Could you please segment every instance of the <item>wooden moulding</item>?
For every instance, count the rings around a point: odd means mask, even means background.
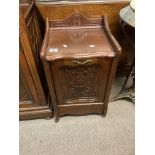
[[[27,29],[25,21],[21,13],[20,11],[20,31],[21,29],[20,36],[20,40],[23,47],[23,49],[28,65],[35,83],[37,91],[38,91],[39,97],[42,103],[42,105],[45,105],[46,101],[43,90],[41,83],[41,82],[35,61],[33,54],[32,42],[31,42],[29,34],[28,36],[29,31],[28,33],[28,27]]]
[[[76,104],[62,105],[58,105],[58,110],[59,116],[70,115],[80,115],[95,114],[103,114],[104,110],[104,104],[102,103],[86,103],[84,104]]]
[[[117,34],[120,30],[119,21],[119,12],[123,7],[127,6],[130,2],[130,0],[113,0],[115,1],[109,0],[105,0],[107,1],[102,1],[102,3],[96,3],[95,1],[93,2],[92,3],[88,1],[88,3],[85,2],[81,3],[75,3],[69,2],[71,3],[66,2],[65,4],[61,3],[59,4],[55,4],[51,2],[42,2],[36,1],[36,3],[35,4],[39,11],[43,19],[44,19],[45,21],[48,16],[49,20],[60,20],[64,19],[74,12],[78,12],[82,15],[86,16],[90,18],[95,18],[106,15],[108,16],[109,24],[111,30],[114,35],[118,35]],[[57,1],[56,3],[58,3]],[[116,36],[118,37],[120,36]]]
[[[26,103],[21,101],[20,102],[19,108],[26,106],[34,106],[36,102],[39,106],[39,103],[41,106],[40,100],[39,100],[35,85],[34,84],[33,79],[31,75],[31,73],[29,69],[29,67],[26,60],[25,56],[22,50],[20,50],[19,55],[19,64],[21,69],[20,71],[22,76],[21,76],[24,83],[25,81],[25,86],[27,86],[27,88],[30,92],[30,93],[32,96],[32,98],[35,103],[34,104],[31,100],[29,104],[28,105],[26,101]]]
[[[68,16],[74,12],[78,12],[81,14],[86,16],[90,18],[96,18],[102,15],[106,15],[108,16],[110,20],[109,21],[110,28],[112,29],[112,33],[113,32],[118,29],[119,24],[118,23],[119,16],[118,16],[120,9],[128,5],[130,1],[131,0],[127,0],[115,1],[107,0],[106,2],[104,1],[101,3],[94,3],[96,2],[90,3],[92,2],[86,3],[68,3],[65,4],[61,3],[59,5],[48,2],[40,2],[36,1],[36,4],[35,4],[44,20],[46,20],[47,16],[49,19],[50,20],[60,20],[64,19]]]
[[[26,120],[35,119],[42,118],[53,117],[53,115],[51,111],[48,106],[41,106],[39,107],[25,108],[20,108],[19,115],[20,115],[19,120]]]
[[[44,51],[45,51],[47,45],[48,31],[49,26],[48,22],[48,18],[46,21],[46,23],[45,34],[42,45],[41,49],[40,56],[41,57],[45,72],[48,85],[49,85],[49,89],[51,97],[52,105],[54,110],[54,114],[56,118],[57,121],[58,119],[58,112],[56,102],[57,104],[57,99],[55,93],[53,79],[50,75],[52,74],[50,68],[49,64],[46,60],[44,55]]]
[[[35,5],[34,0],[32,0],[32,2],[27,6],[25,11],[23,13],[21,6],[19,10],[20,12],[20,26],[20,42],[22,49],[20,49],[20,54],[19,52],[20,58],[20,68],[22,69],[22,73],[24,74],[26,84],[27,84],[30,96],[31,96],[30,101],[21,100],[19,106],[19,120],[34,119],[40,118],[51,117],[53,116],[53,112],[52,109],[49,104],[50,104],[50,98],[48,94],[44,94],[46,93],[43,88],[41,77],[39,73],[40,69],[36,59],[35,55],[37,52],[33,45],[33,41],[37,41],[30,36],[32,35],[29,28],[28,29],[29,24],[33,24],[34,31],[37,38],[38,39],[37,43],[41,46],[42,40],[40,33],[40,29],[39,29]]]

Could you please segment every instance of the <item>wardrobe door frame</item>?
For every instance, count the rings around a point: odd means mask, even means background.
[[[45,97],[45,93],[42,86],[40,76],[39,78],[39,74],[36,62],[34,56],[33,51],[33,47],[28,28],[27,29],[26,19],[25,21],[26,16],[22,14],[22,12],[19,7],[19,31],[20,43],[19,56],[19,60],[20,66],[22,70],[22,73],[26,81],[27,86],[30,93],[32,97],[32,103],[29,104],[29,105],[21,101],[20,103],[21,103],[19,107],[19,119],[22,120],[29,119],[42,118],[49,117],[53,116],[52,111],[52,110],[49,103],[50,102],[50,98],[49,97],[47,98]],[[25,14],[28,16],[31,11],[36,11],[31,9],[35,9],[34,2],[35,1],[32,1],[27,10]]]

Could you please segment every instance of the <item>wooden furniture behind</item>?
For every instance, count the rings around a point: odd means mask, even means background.
[[[20,104],[19,105],[19,110],[20,120],[26,119],[41,118],[52,116],[52,112],[50,109],[49,105],[50,99],[48,95],[48,89],[42,64],[40,60],[39,54],[41,45],[42,43],[42,39],[38,22],[34,2],[33,0],[31,3],[22,3],[20,6],[20,20],[19,18],[20,24],[20,39],[19,60],[20,67],[19,74],[19,80],[20,78],[19,84],[20,88],[19,95]]]
[[[76,115],[83,115],[92,113],[96,113],[106,115],[111,87],[121,49],[119,45],[112,35],[108,26],[107,19],[106,17],[101,18],[90,19],[76,12],[70,15],[70,16],[63,20],[54,21],[50,20],[51,21],[46,20],[46,30],[41,52],[41,56],[46,74],[51,95],[54,109],[54,113],[56,117],[56,121],[58,121],[59,117],[67,114]]]

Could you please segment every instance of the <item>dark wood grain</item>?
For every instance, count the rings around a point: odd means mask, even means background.
[[[119,55],[120,57],[121,48],[116,40],[113,36],[108,25],[107,18],[103,16],[104,17],[90,19],[76,12],[70,15],[66,19],[56,21],[49,20],[51,21],[46,20],[46,30],[45,37],[43,42],[42,49],[40,54],[44,65],[45,72],[47,77],[51,95],[54,100],[53,105],[56,116],[56,120],[57,122],[60,116],[69,114],[82,115],[92,113],[106,114],[109,95],[117,64]],[[72,34],[74,36],[74,32],[78,33],[72,38]],[[96,35],[99,38],[94,39]]]
[[[55,93],[53,78],[49,63],[47,62],[45,58],[44,53],[47,47],[48,30],[49,28],[48,17],[46,21],[45,34],[44,39],[42,44],[41,53],[40,51],[40,56],[42,60],[46,76],[46,77],[48,84],[51,97],[52,105],[52,106],[54,110],[54,117],[55,115],[57,122],[59,118],[58,115],[58,111],[56,103],[57,103],[57,99]]]
[[[94,114],[100,114],[102,115],[104,110],[104,106],[103,103],[86,103],[82,104],[78,104],[62,105],[58,105],[58,111],[60,118],[61,116],[70,115],[77,116],[81,115]]]
[[[93,59],[86,68],[87,71],[91,73],[88,68],[96,66],[95,73],[100,72],[101,68],[104,70],[104,68],[100,59],[101,53],[98,52],[98,56],[93,52],[81,56],[80,46],[72,46],[71,53],[55,54],[46,53],[42,52],[40,53],[41,46],[44,33],[44,22],[48,16],[49,21],[46,21],[46,28],[45,39],[43,42],[42,51],[46,49],[49,44],[53,44],[49,38],[47,31],[51,26],[53,27],[61,29],[61,22],[67,27],[71,27],[73,23],[79,25],[78,18],[74,21],[72,17],[76,12],[85,17],[85,20],[80,20],[88,25],[88,21],[92,25],[98,22],[99,25],[102,25],[100,17],[107,14],[109,29],[106,24],[106,29],[104,29],[104,36],[106,36],[110,43],[111,47],[106,43],[103,47],[106,45],[113,48],[115,52],[105,52],[102,56],[102,58],[108,57],[110,58],[112,74],[109,71],[109,78],[102,81],[109,83],[104,86],[106,91],[105,96],[105,102],[108,102],[113,78],[116,70],[118,76],[123,76],[127,74],[133,59],[134,54],[129,44],[124,38],[119,22],[119,10],[129,4],[129,0],[107,0],[99,2],[94,1],[94,2],[83,1],[63,3],[64,2],[48,2],[36,0],[20,0],[20,41],[23,47],[21,59],[20,68],[20,115],[24,114],[24,118],[39,118],[43,114],[45,117],[44,112],[39,112],[42,109],[38,109],[38,116],[37,109],[33,115],[33,108],[40,107],[48,106],[52,111],[54,107],[54,111],[57,121],[60,116],[67,114],[76,114],[76,104],[71,104],[73,103],[82,104],[82,102],[86,103],[89,97],[89,102],[93,103],[95,98],[92,92],[89,95],[83,91],[84,97],[88,96],[87,98],[67,100],[63,97],[71,88],[60,89],[60,100],[57,96],[56,89],[55,87],[61,84],[55,84],[56,81],[62,80],[62,84],[65,85],[64,80],[70,75],[74,74],[78,75],[78,65],[72,62],[72,60],[79,61],[82,63],[89,59]],[[90,113],[93,108],[89,107],[87,112],[79,106],[78,115],[86,113]],[[106,115],[108,104],[104,104],[102,113],[98,108],[95,108],[98,113]],[[76,32],[72,35],[72,39],[77,39],[78,35],[82,37],[84,32],[80,31],[81,32]],[[53,108],[49,105],[47,81],[48,82]],[[60,38],[68,40],[70,43],[69,39],[59,35],[55,39],[55,45]],[[120,47],[112,36],[112,33],[120,44],[122,48],[122,53],[120,57]],[[55,61],[56,67],[58,70],[58,74],[54,67],[53,62],[47,62],[49,61]],[[55,70],[56,74],[64,76],[57,78],[52,70]],[[70,108],[65,106],[69,104],[75,105]],[[86,73],[81,68],[81,76]],[[58,103],[65,103],[57,106],[58,100],[62,101]],[[31,108],[30,112],[24,108]],[[96,36],[103,33],[101,30]],[[41,54],[42,62],[39,57],[39,53]],[[72,109],[75,112],[72,112],[66,108]],[[93,36],[97,42],[98,37]],[[77,51],[72,52],[73,49],[77,49]],[[92,90],[86,86],[87,90]],[[59,49],[65,49],[59,46]],[[73,73],[69,72],[73,69]],[[65,77],[65,73],[67,73],[67,77]],[[30,76],[26,77],[26,75],[32,75]],[[106,67],[106,63],[102,63],[104,64]],[[76,79],[73,83],[77,81]],[[55,35],[55,33],[51,32]],[[107,66],[109,66],[108,62]]]
[[[29,97],[28,99],[22,98],[20,96],[19,100],[20,98],[20,107],[24,107],[22,106],[24,105],[28,107],[29,106],[33,106],[37,104],[38,105],[42,104],[41,103],[38,97],[38,96],[35,85],[34,84],[33,79],[31,75],[31,73],[24,54],[21,49],[19,55],[20,71],[21,82],[20,85],[22,86],[21,84],[23,83],[25,87],[24,88],[22,87],[20,87],[20,92],[19,90],[20,94],[23,90],[25,88],[25,92],[24,90],[26,96],[30,96]],[[27,103],[29,102],[30,104]]]
[[[49,110],[49,106],[47,109],[34,110],[33,108],[33,110],[25,111],[20,111],[19,113],[20,117],[19,120],[28,120],[42,118],[50,118],[48,117],[52,118],[53,115],[50,109]]]
[[[43,68],[42,63],[39,56],[42,42],[41,33],[40,34],[39,24],[37,19],[37,15],[35,9],[34,1],[29,2],[31,3],[25,3],[22,5],[20,5],[20,10],[19,8],[20,14],[19,24],[20,30],[20,36],[19,34],[20,40],[20,50],[19,54],[20,72],[20,77],[21,77],[19,82],[20,88],[19,93],[23,92],[23,95],[19,97],[20,102],[19,107],[20,107],[20,111],[19,116],[20,114],[20,120],[27,119],[37,118],[41,118],[49,116],[52,116],[52,109],[50,106],[50,99],[48,96],[48,90],[44,87],[46,86],[46,82]],[[23,10],[23,6],[26,6],[24,11],[21,10]],[[46,111],[44,108],[46,105]],[[37,107],[41,107],[38,110]],[[28,98],[25,97],[28,96]]]
[[[130,45],[125,38],[123,33],[122,32],[119,22],[119,13],[120,9],[121,9],[129,4],[130,0],[106,0],[98,2],[94,1],[71,1],[67,3],[62,2],[60,1],[52,2],[38,1],[40,0],[36,1],[36,6],[44,20],[45,20],[47,16],[50,20],[60,20],[64,19],[74,12],[78,12],[81,14],[91,18],[96,18],[102,15],[107,15],[108,17],[108,21],[111,31],[120,44],[122,48],[122,53],[118,62],[117,72],[117,76],[126,76],[130,68],[134,54],[132,49],[131,49]]]
[[[106,86],[106,85],[108,78],[109,71],[111,64],[111,59],[103,58],[105,59],[99,59],[94,63],[90,63],[85,65],[81,65],[75,64],[70,60],[71,65],[65,64],[64,61],[58,61],[54,63],[51,63],[51,69],[54,74],[53,73],[53,78],[55,83],[55,87],[56,93],[58,99],[58,103],[56,104],[68,104],[75,103],[100,102],[104,102],[104,98],[103,94],[105,94]],[[88,60],[88,59],[83,59],[83,61]],[[94,59],[89,59],[90,60],[94,61],[92,60]]]

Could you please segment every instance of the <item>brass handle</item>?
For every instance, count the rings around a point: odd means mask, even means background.
[[[82,62],[77,60],[72,60],[73,63],[76,63],[80,65],[83,65],[93,61],[92,59],[88,59],[88,60]]]

